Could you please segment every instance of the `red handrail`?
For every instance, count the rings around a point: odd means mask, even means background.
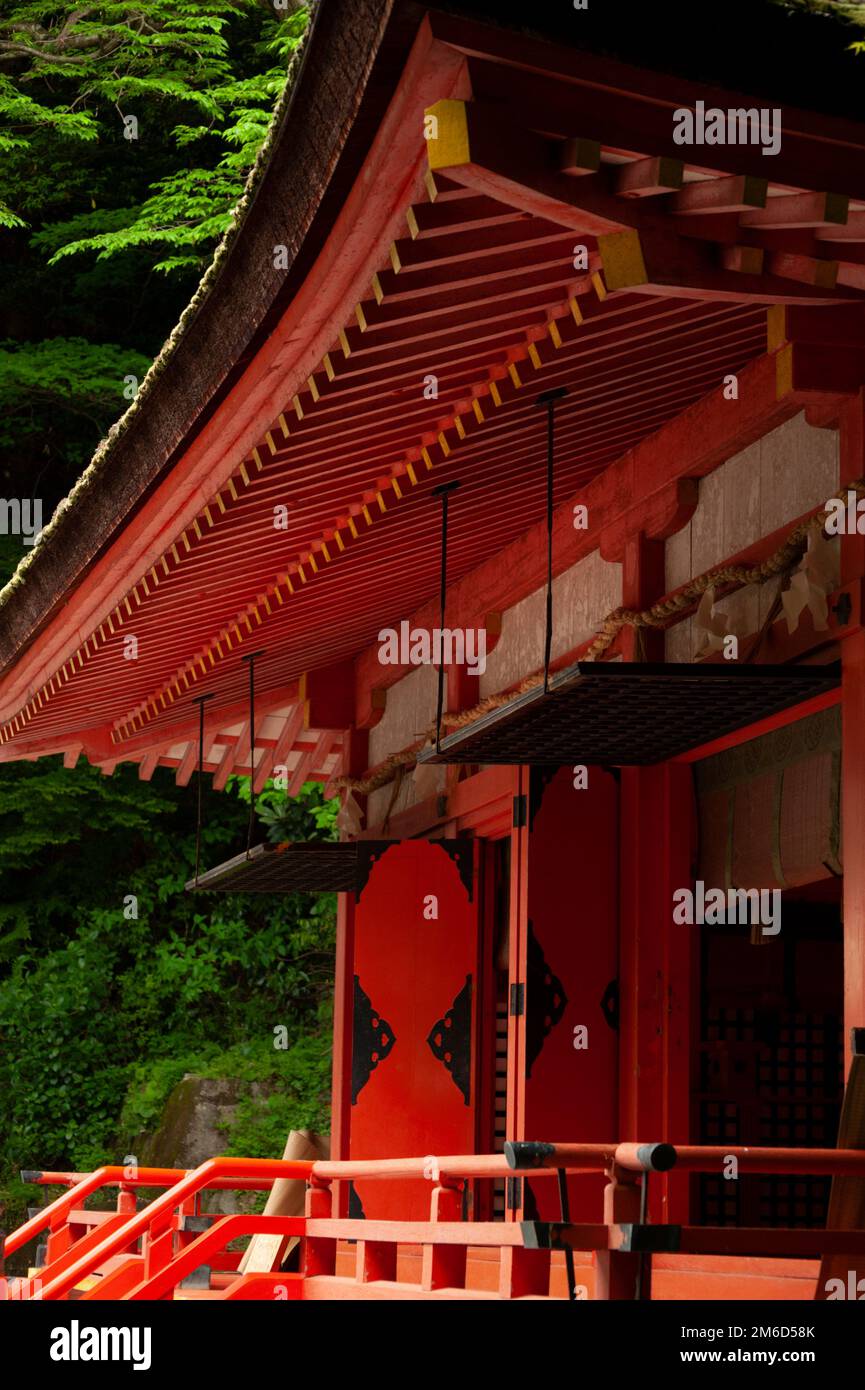
[[[159,1216],[167,1216],[184,1200],[213,1185],[216,1178],[241,1178],[254,1181],[259,1188],[266,1188],[279,1178],[296,1178],[309,1179],[313,1166],[311,1161],[216,1158],[209,1160],[190,1172],[116,1231],[68,1266],[65,1270],[42,1287],[41,1299],[48,1300],[61,1298],[105,1260],[125,1250],[132,1242],[145,1233]]]
[[[125,1176],[129,1169],[105,1166],[75,1183],[72,1189],[16,1231],[6,1243],[10,1254],[48,1224],[57,1225],[87,1196],[102,1186],[157,1186],[171,1181],[170,1188],[53,1277],[49,1276],[40,1296],[48,1300],[60,1298],[107,1259],[124,1251],[147,1233],[161,1235],[173,1210],[207,1188],[265,1189],[278,1178],[299,1178],[324,1186],[337,1179],[373,1178],[425,1179],[437,1184],[448,1179],[501,1177],[517,1169],[539,1176],[551,1176],[556,1168],[570,1171],[627,1170],[633,1172],[666,1171],[675,1166],[684,1171],[716,1171],[732,1157],[738,1161],[740,1171],[785,1174],[865,1175],[865,1150],[837,1149],[793,1149],[752,1146],[675,1146],[668,1144],[586,1144],[517,1142],[506,1145],[506,1155],[456,1155],[372,1160],[312,1161],[215,1158],[188,1172],[169,1169],[140,1169],[133,1180]],[[40,1174],[40,1181],[72,1181],[78,1174]],[[177,1256],[171,1260],[160,1283],[170,1288]]]
[[[48,1226],[60,1223],[67,1218],[70,1211],[81,1204],[87,1197],[102,1187],[118,1185],[125,1186],[128,1181],[124,1176],[126,1169],[120,1166],[103,1166],[86,1175],[49,1175],[62,1182],[74,1177],[78,1179],[70,1190],[44,1208],[9,1235],[5,1242],[5,1252],[7,1256],[14,1253]],[[176,1182],[185,1170],[163,1169],[153,1169],[148,1171],[162,1176],[155,1177],[149,1185],[159,1186]]]
[[[316,1160],[313,1164],[313,1176],[320,1181],[365,1179],[422,1179],[437,1181],[442,1178],[498,1178],[511,1176],[512,1172],[503,1154],[430,1156],[408,1158],[359,1160]],[[567,1161],[560,1165],[572,1172],[602,1170],[616,1153],[617,1145],[586,1145],[569,1145],[571,1151]],[[552,1169],[537,1168],[534,1177],[556,1176]]]
[[[676,1145],[676,1167],[683,1171],[717,1172],[730,1157],[735,1158],[740,1173],[773,1173],[779,1175],[823,1175],[842,1176],[865,1175],[865,1151],[852,1149],[803,1148],[794,1150],[781,1148],[746,1146],[682,1146]]]
[[[7,1256],[14,1253],[48,1227],[61,1224],[72,1210],[100,1188],[117,1187],[130,1190],[151,1187],[172,1187],[193,1170],[180,1168],[136,1168],[134,1177],[128,1177],[129,1167],[103,1166],[89,1174],[65,1171],[42,1170],[27,1176],[27,1181],[43,1186],[62,1185],[70,1187],[70,1191],[55,1200],[6,1237],[5,1252]],[[215,1190],[262,1190],[262,1180],[237,1178],[217,1178],[207,1186]]]
[[[712,1172],[720,1170],[731,1157],[736,1159],[740,1172],[765,1173],[783,1175],[865,1175],[865,1149],[793,1148],[742,1145],[710,1146],[626,1143],[606,1146],[590,1146],[568,1143],[515,1142],[506,1143],[505,1150],[510,1170],[544,1167],[550,1170],[562,1168],[570,1169],[583,1158],[587,1148],[597,1147],[609,1154],[609,1159],[619,1167],[635,1171],[666,1171],[670,1170]]]
[[[418,1178],[437,1182],[444,1178],[505,1177],[510,1171],[504,1155],[429,1155],[421,1158],[343,1161],[303,1161],[239,1159],[212,1159],[192,1172],[182,1172],[172,1187],[103,1241],[94,1246],[41,1289],[42,1299],[60,1298],[109,1256],[120,1253],[149,1228],[153,1221],[206,1187],[264,1188],[280,1177],[313,1177],[324,1184],[336,1178]],[[178,1175],[178,1170],[139,1169],[137,1180],[124,1178],[125,1169],[105,1167],[90,1175],[16,1232],[14,1244],[6,1246],[10,1253],[35,1235],[55,1216],[67,1216],[74,1206],[100,1186],[116,1185],[157,1186]],[[617,1150],[615,1144],[572,1145],[567,1164],[571,1171],[601,1171]],[[56,1174],[57,1179],[70,1180],[75,1174]],[[548,1170],[538,1168],[537,1176],[544,1176]]]

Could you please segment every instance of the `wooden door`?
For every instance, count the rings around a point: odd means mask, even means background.
[[[467,839],[364,844],[365,870],[355,906],[350,1144],[350,1158],[417,1157],[475,1152],[476,1128],[477,987],[479,940],[477,844]],[[350,1193],[350,1214],[392,1219],[426,1219],[429,1215],[430,1183],[421,1181],[370,1179],[356,1182]]]
[[[571,767],[554,770],[533,768],[529,779],[528,834],[524,835],[526,923],[520,934],[520,980],[525,985],[523,1047],[524,1085],[518,1137],[541,1142],[607,1142],[617,1137],[618,997],[618,785],[613,775],[598,766],[588,768],[588,786],[577,789]],[[601,1220],[603,1176],[569,1179],[572,1220]],[[556,1219],[559,1209],[554,1180],[537,1178],[530,1186],[524,1213],[530,1218],[534,1203],[541,1219]]]

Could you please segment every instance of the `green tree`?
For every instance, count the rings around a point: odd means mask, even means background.
[[[26,1197],[14,1177],[19,1167],[86,1168],[124,1155],[141,1131],[154,1128],[169,1092],[186,1071],[267,1082],[273,1097],[244,1106],[235,1144],[273,1152],[276,1128],[294,1123],[326,1124],[335,911],[333,895],[250,896],[184,892],[195,866],[195,787],[177,790],[165,769],[142,785],[134,768],[121,768],[109,779],[89,767],[66,769],[52,759],[44,767],[16,766],[6,769],[0,787],[0,1201],[19,1211]],[[228,857],[245,841],[248,779],[236,779],[224,794],[207,793],[201,855],[206,866]],[[269,788],[262,806],[305,828],[308,839],[334,837],[336,802],[324,803],[319,785],[309,783],[293,801]],[[287,1028],[288,1047],[274,1048],[274,1026]]]
[[[0,17],[0,316],[6,327],[0,355],[0,471],[6,494],[41,495],[46,517],[76,479],[105,432],[129,403],[129,378],[140,380],[185,305],[237,206],[306,26],[309,11],[296,0],[277,6],[270,0],[134,0],[130,3],[45,4],[40,0],[16,0]]]

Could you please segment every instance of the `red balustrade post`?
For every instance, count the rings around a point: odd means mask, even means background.
[[[650,1257],[646,1257],[642,1280],[640,1280],[641,1255],[610,1248],[596,1252],[595,1299],[634,1300],[640,1283],[640,1297],[650,1297]],[[607,1168],[608,1180],[604,1195],[604,1221],[610,1226],[626,1223],[638,1224],[640,1220],[640,1178],[634,1171],[622,1168],[614,1162]]]
[[[304,1240],[301,1266],[306,1277],[318,1275],[333,1275],[335,1271],[337,1242],[335,1238],[311,1236],[307,1234]],[[305,1214],[308,1219],[330,1219],[334,1214],[334,1196],[329,1179],[322,1179],[313,1175],[310,1180],[306,1190]]]
[[[430,1239],[423,1247],[422,1257],[421,1288],[426,1291],[442,1288],[464,1288],[466,1276],[467,1245],[440,1245],[435,1243],[435,1224],[440,1221],[459,1222],[462,1217],[462,1195],[461,1186],[443,1178],[440,1184],[434,1187],[431,1194]]]

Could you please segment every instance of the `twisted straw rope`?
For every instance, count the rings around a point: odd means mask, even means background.
[[[809,531],[819,526],[822,531],[828,514],[828,508],[794,527],[780,547],[763,561],[754,565],[729,564],[713,568],[694,578],[674,593],[664,596],[646,610],[636,610],[619,607],[609,613],[580,658],[584,662],[597,661],[611,646],[624,628],[644,629],[663,629],[672,625],[671,619],[693,609],[709,588],[722,587],[727,594],[752,584],[762,585],[773,578],[788,574],[801,559],[807,548]],[[416,764],[418,752],[435,740],[436,726],[433,722],[418,741],[402,751],[392,754],[374,770],[359,778],[344,776],[334,780],[334,787],[366,795],[388,784],[400,770]],[[452,730],[466,726],[482,716],[502,707],[540,684],[544,674],[542,668],[524,678],[516,687],[485,698],[470,709],[443,715],[442,724]],[[865,479],[859,478],[846,489],[858,498],[865,496]],[[829,500],[846,504],[846,494]]]

